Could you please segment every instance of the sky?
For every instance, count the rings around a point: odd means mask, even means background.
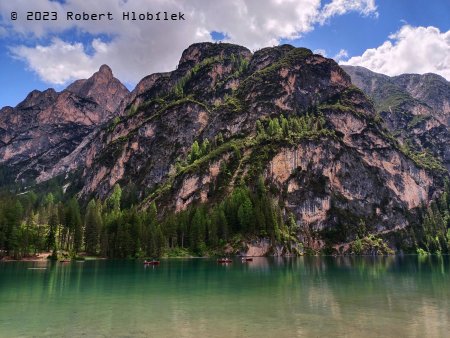
[[[341,64],[359,65],[390,76],[406,73],[437,73],[450,81],[450,1],[446,0],[195,0],[33,0],[0,0],[0,107],[17,105],[33,89],[44,90],[51,87],[59,91],[75,80],[89,77],[103,64],[108,64],[115,74],[130,90],[146,75],[175,69],[183,50],[193,43],[205,41],[223,41],[242,45],[254,51],[264,47],[285,43],[308,48]],[[136,21],[122,20],[122,12],[151,13],[166,12],[177,16],[181,12],[186,20],[169,21]],[[92,14],[111,13],[113,20],[91,20],[83,21],[67,20],[67,12]],[[57,20],[27,20],[27,12],[35,13],[31,18],[38,19],[41,12],[57,12]],[[17,13],[17,20],[12,20],[12,12]]]

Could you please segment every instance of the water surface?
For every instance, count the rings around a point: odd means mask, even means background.
[[[0,337],[269,337],[448,337],[450,330],[450,257],[428,257],[406,256],[402,257],[343,257],[255,258],[253,262],[241,263],[238,259],[228,266],[218,265],[213,259],[176,259],[162,260],[159,267],[145,267],[138,261],[94,261],[65,263],[28,262],[0,263]]]

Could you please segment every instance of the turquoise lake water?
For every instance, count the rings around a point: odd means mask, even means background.
[[[0,263],[0,337],[254,337],[450,337],[450,262],[448,256],[406,257],[337,257],[255,258],[253,262],[243,263],[237,259],[230,265],[218,265],[214,259],[163,259],[159,267],[145,267],[139,261],[93,261],[64,263],[12,262]]]

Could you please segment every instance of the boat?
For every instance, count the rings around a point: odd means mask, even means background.
[[[63,259],[58,261],[61,263],[67,263],[72,261],[69,259]]]
[[[153,260],[149,261],[145,260],[144,263],[144,265],[159,265],[160,263],[161,262],[157,260]]]
[[[222,258],[217,260],[218,263],[225,264],[232,263],[232,260],[228,258]]]
[[[253,261],[253,258],[251,257],[242,257],[242,262],[249,262]]]

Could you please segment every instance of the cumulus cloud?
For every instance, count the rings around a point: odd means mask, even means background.
[[[295,39],[314,29],[314,25],[323,24],[327,19],[353,11],[366,15],[377,12],[374,0],[334,0],[323,6],[320,0],[257,0],[212,1],[196,0],[99,0],[95,1],[69,0],[62,3],[48,0],[34,1],[22,0],[0,2],[0,15],[5,18],[12,11],[19,12],[19,19],[9,26],[14,33],[29,41],[42,41],[30,46],[18,45],[11,47],[12,55],[23,60],[44,80],[50,83],[59,84],[90,74],[103,63],[109,64],[118,78],[129,83],[135,83],[147,74],[174,69],[183,50],[192,43],[203,41],[211,41],[211,31],[221,32],[228,37],[226,41],[243,45],[252,50],[267,46],[277,45],[281,39]],[[164,11],[171,13],[184,12],[186,20],[177,22],[151,21],[121,21],[123,11],[147,12]],[[63,15],[66,11],[96,13],[112,12],[115,21],[67,22]],[[23,14],[27,11],[57,11],[60,15],[59,21],[26,21]],[[76,34],[71,37],[71,41],[65,40],[59,34],[69,31],[88,33],[92,38],[86,47],[86,41],[76,41]],[[49,43],[41,42],[52,36],[58,36]],[[105,34],[110,37],[107,41],[97,38]]]
[[[347,50],[343,49],[341,49],[333,58],[335,61],[339,63],[340,62],[347,58],[348,58],[348,54]]]
[[[349,0],[332,0],[329,4],[325,5],[321,13],[321,21],[323,22],[330,18],[338,15],[342,15],[350,11],[356,11],[366,16],[371,14],[376,17],[378,16],[377,7],[374,0],[363,0],[359,1]]]
[[[413,27],[405,24],[398,32],[389,36],[389,40],[385,41],[382,45],[376,48],[366,50],[361,56],[356,56],[341,64],[345,64],[365,67],[373,71],[393,76],[405,73],[417,73],[421,74],[429,72],[436,73],[450,80],[450,30],[446,32],[441,32],[437,27]]]
[[[82,43],[73,43],[75,44],[66,43],[59,39],[55,38],[49,46],[44,46],[30,47],[20,46],[11,48],[11,51],[16,57],[27,61],[30,68],[37,72],[41,79],[50,83],[61,85],[71,80],[89,77],[98,68],[94,59],[89,57],[86,53]],[[97,55],[104,54],[108,50],[107,46],[97,39],[93,39],[92,46]]]

